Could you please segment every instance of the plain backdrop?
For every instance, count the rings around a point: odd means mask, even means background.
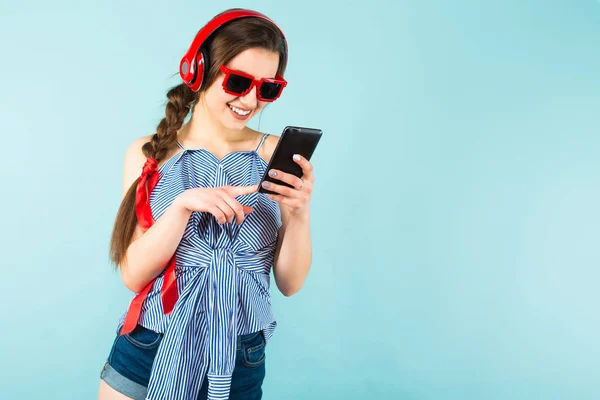
[[[0,128],[1,290],[0,399],[94,399],[117,322],[132,297],[108,262],[108,242],[121,195],[121,176],[125,149],[136,138],[153,133],[164,112],[166,90],[179,83],[178,64],[199,28],[216,14],[230,7],[252,7],[275,19],[289,38],[290,57],[285,94],[263,112],[260,130],[278,135],[287,124],[321,128],[325,132],[313,160],[317,180],[312,201],[313,265],[302,292],[287,299],[271,287],[278,327],[268,349],[264,399],[354,399],[465,400],[600,399],[599,289],[600,233],[600,3],[594,0],[267,1],[1,1],[0,6]]]

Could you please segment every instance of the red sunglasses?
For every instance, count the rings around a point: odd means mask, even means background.
[[[255,85],[257,89],[257,99],[264,102],[273,102],[280,96],[283,89],[287,84],[287,81],[277,74],[275,79],[265,78],[258,80],[253,77],[253,76],[240,71],[235,71],[228,68],[223,65],[219,68],[225,75],[223,82],[223,88],[226,93],[238,96],[244,96],[250,92]]]

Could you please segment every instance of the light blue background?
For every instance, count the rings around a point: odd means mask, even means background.
[[[216,13],[233,6],[252,7],[274,18],[286,32],[290,45],[289,85],[283,97],[264,112],[260,129],[277,134],[288,124],[323,128],[325,134],[313,160],[318,178],[313,199],[314,264],[302,292],[288,299],[272,290],[279,326],[268,350],[264,399],[511,399],[600,399],[600,272],[600,3],[594,0],[422,1],[187,1],[169,4],[165,1],[94,2],[38,1],[0,3],[0,88],[2,252],[0,399],[95,399],[101,369],[112,341],[115,327],[131,296],[108,264],[108,241],[121,195],[122,162],[126,147],[133,139],[153,132],[164,113],[165,92],[177,82],[178,62],[198,29]]]

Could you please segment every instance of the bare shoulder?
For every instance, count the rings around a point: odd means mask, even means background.
[[[269,134],[269,135],[265,140],[261,148],[261,150],[260,155],[266,160],[264,161],[270,162],[272,156],[277,146],[280,136],[276,135]]]
[[[146,158],[142,152],[142,148],[144,144],[150,141],[153,135],[148,135],[136,139],[131,143],[127,149],[125,157],[126,161],[133,160],[137,159],[138,161],[142,159],[145,161]]]
[[[123,196],[124,196],[134,181],[140,176],[142,168],[146,161],[146,157],[142,151],[142,148],[144,144],[150,141],[153,135],[147,135],[134,140],[127,149],[125,155],[123,177]]]

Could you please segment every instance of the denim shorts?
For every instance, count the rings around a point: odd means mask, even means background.
[[[136,400],[144,400],[146,396],[152,365],[163,335],[138,325],[133,331],[122,336],[117,334],[100,377],[110,386],[117,391]],[[264,335],[260,331],[251,334],[238,336],[237,345],[236,362],[232,378],[229,400],[249,400],[262,399],[262,385],[265,375],[265,342]],[[197,400],[206,399],[208,392],[208,382],[205,378]]]

